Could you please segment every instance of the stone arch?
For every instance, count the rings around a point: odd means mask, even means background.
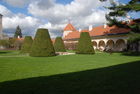
[[[106,45],[104,41],[102,40],[100,41],[99,42],[99,46],[98,44],[99,50],[103,51],[104,50]]]
[[[115,50],[118,51],[123,51],[126,47],[126,45],[125,40],[121,39],[118,39],[116,42],[115,46]]]
[[[95,41],[91,42],[93,43],[93,48],[96,49],[97,49],[97,42]]]
[[[113,40],[108,40],[107,42],[106,49],[109,50],[111,49],[112,51],[114,48],[114,44],[115,44]]]

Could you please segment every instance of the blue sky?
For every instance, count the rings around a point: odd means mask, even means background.
[[[24,36],[29,35],[34,36],[37,28],[48,28],[52,37],[61,36],[62,34],[62,32],[61,32],[68,22],[69,18],[70,19],[72,24],[78,29],[87,29],[89,25],[96,26],[102,25],[106,22],[105,15],[107,12],[107,10],[102,8],[110,3],[107,2],[102,3],[98,1],[100,0],[0,0],[0,13],[4,15],[3,20],[3,27],[4,27],[3,31],[6,33],[8,33],[8,35],[13,36],[14,33],[17,25],[20,25],[21,28]],[[131,16],[137,18],[139,18],[139,15],[140,13],[131,13]],[[117,0],[117,1],[122,3],[126,3],[131,0]]]

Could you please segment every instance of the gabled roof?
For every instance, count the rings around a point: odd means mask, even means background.
[[[94,36],[100,36],[114,34],[121,34],[130,32],[130,29],[120,28],[116,26],[112,26],[112,27],[107,26],[105,29],[104,26],[97,26],[99,27],[94,27],[91,31],[87,30],[82,30],[79,32],[80,31],[70,32],[67,36],[66,35],[64,39],[75,39],[80,38],[80,33],[83,32],[89,32],[89,33],[91,37]]]
[[[76,31],[75,27],[73,25],[69,23],[70,24],[66,24],[68,25],[64,28],[64,31]]]
[[[89,32],[89,30],[81,30],[81,32]]]

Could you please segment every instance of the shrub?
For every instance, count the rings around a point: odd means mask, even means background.
[[[10,48],[14,48],[14,44],[16,40],[16,38],[9,38],[9,46]]]
[[[9,41],[7,40],[0,40],[0,46],[5,48],[9,47]]]
[[[31,49],[32,43],[33,41],[31,36],[26,36],[23,42],[23,44],[21,48],[21,52],[24,53],[29,53]]]
[[[92,45],[91,39],[88,32],[82,32],[80,35],[80,37],[77,47],[76,53],[79,54],[94,54],[95,53],[94,49]]]
[[[19,39],[16,39],[14,43],[14,48],[16,48],[16,50],[21,50],[22,44],[23,44],[23,40]]]
[[[56,56],[55,55],[55,51],[51,40],[50,37],[49,33],[47,29],[38,29],[33,42],[30,53],[30,56],[39,57]]]
[[[63,41],[61,37],[57,37],[55,40],[54,46],[55,50],[55,51],[60,52],[66,52],[65,46]]]

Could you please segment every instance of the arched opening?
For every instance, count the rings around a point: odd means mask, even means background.
[[[112,40],[108,40],[107,43],[106,50],[113,50],[114,48],[114,41]]]
[[[93,41],[93,48],[96,49],[97,49],[97,42],[95,41]]]
[[[123,51],[126,47],[125,40],[121,39],[120,39],[116,41],[115,48],[116,51]]]
[[[102,51],[105,49],[105,42],[104,41],[100,41],[99,44],[99,50]]]

